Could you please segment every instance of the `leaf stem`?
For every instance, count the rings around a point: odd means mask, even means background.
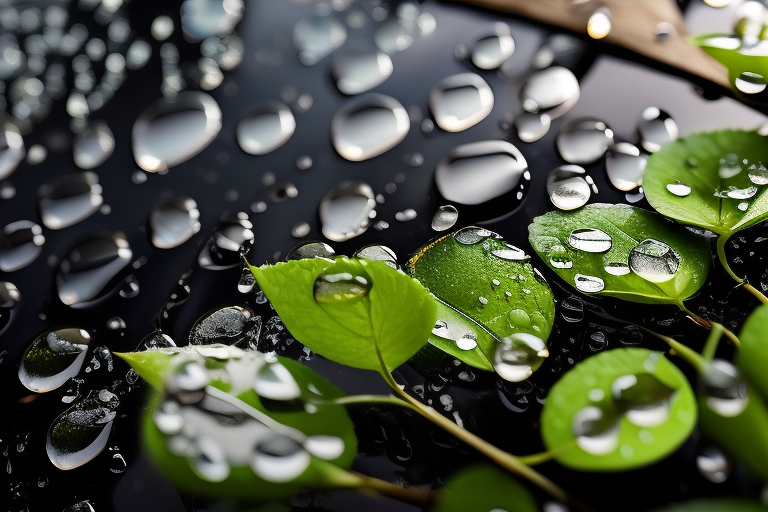
[[[641,327],[645,331],[668,344],[674,351],[693,366],[700,373],[704,372],[709,365],[707,360],[700,354],[672,338],[655,332],[645,328]]]
[[[396,397],[391,395],[387,396],[383,395],[351,395],[337,398],[330,400],[318,401],[318,403],[341,405],[372,404],[379,404],[394,405],[409,408],[408,404]]]
[[[340,487],[364,491],[371,490],[378,494],[396,499],[403,502],[422,507],[432,505],[436,502],[437,493],[431,490],[425,490],[414,488],[407,488],[387,481],[346,470],[332,464],[327,464],[323,471],[330,487]]]
[[[725,253],[725,245],[729,238],[721,234],[718,237],[716,247],[718,258],[721,264],[728,274],[738,283],[751,293],[763,304],[768,304],[768,299],[765,295],[750,284],[743,278],[738,277],[731,269],[728,263]]]
[[[721,333],[725,335],[736,347],[740,347],[740,341],[736,335],[733,332],[726,328],[721,324],[700,317],[688,309],[680,302],[679,307],[697,324],[711,330],[717,325]]]
[[[714,357],[720,340],[724,332],[724,325],[717,323],[713,323],[712,328],[708,337],[701,355],[706,361],[711,362]]]
[[[561,449],[557,449],[553,450],[539,453],[521,456],[517,456],[517,459],[524,464],[528,466],[532,466],[537,465],[553,460]]]

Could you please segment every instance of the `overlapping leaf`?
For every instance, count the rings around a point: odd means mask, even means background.
[[[502,510],[518,512],[535,512],[539,510],[536,502],[524,487],[511,476],[492,466],[486,465],[478,465],[463,469],[457,474],[451,476],[442,490],[438,504],[433,508],[431,512],[485,512],[497,510]]]

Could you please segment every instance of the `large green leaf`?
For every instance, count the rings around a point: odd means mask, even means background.
[[[768,165],[768,140],[756,132],[731,130],[693,134],[665,145],[660,150],[649,157],[643,176],[643,186],[647,198],[652,207],[662,214],[683,223],[701,227],[726,237],[734,232],[755,224],[768,217],[768,196],[765,185],[768,181],[768,172],[763,165]],[[690,193],[682,196],[678,194],[688,191],[686,187],[690,188]]]
[[[752,311],[743,326],[739,336],[741,344],[735,356],[734,362],[764,399],[768,400],[768,375],[766,371],[768,367],[768,321],[768,305],[761,305]]]
[[[707,53],[727,68],[731,85],[735,92],[743,99],[750,101],[750,95],[761,92],[765,89],[766,79],[768,75],[768,54],[764,40],[754,45],[745,44],[739,36],[718,33],[700,35],[692,38],[691,42],[699,46]],[[738,84],[736,80],[745,80],[744,84]]]
[[[441,492],[438,504],[432,508],[432,512],[487,512],[492,511],[529,512],[538,512],[537,503],[524,487],[507,473],[501,471],[495,467],[487,465],[476,465],[464,469],[450,477]]]
[[[750,501],[738,498],[708,498],[678,503],[654,510],[653,512],[764,512],[768,511],[768,507],[758,502]]]
[[[672,303],[680,305],[684,299],[691,296],[704,284],[710,264],[710,251],[706,241],[680,226],[653,212],[626,205],[591,204],[579,210],[569,212],[553,211],[535,218],[529,229],[529,240],[535,251],[564,280],[584,293],[599,293],[641,303]]]
[[[394,369],[415,354],[426,342],[435,323],[437,306],[425,288],[417,281],[379,261],[341,257],[333,262],[318,258],[297,260],[272,266],[250,267],[256,280],[293,336],[312,350],[330,359],[349,366],[380,371],[377,350],[388,369]]]
[[[554,451],[559,462],[574,469],[598,471],[625,470],[647,465],[670,454],[687,439],[696,424],[697,408],[695,396],[687,380],[680,370],[660,353],[638,348],[620,348],[597,354],[579,363],[553,386],[546,400],[541,417],[542,437],[548,450]]]
[[[494,358],[500,339],[515,333],[527,333],[546,341],[551,330],[555,314],[553,294],[544,279],[534,270],[523,251],[507,243],[496,233],[477,227],[468,227],[434,241],[419,250],[407,265],[409,274],[417,279],[442,301],[438,311],[438,324],[429,339],[431,344],[472,366],[492,371]]]

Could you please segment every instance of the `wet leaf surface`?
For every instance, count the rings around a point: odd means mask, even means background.
[[[468,467],[453,475],[447,480],[445,486],[442,490],[439,503],[433,508],[431,512],[484,512],[496,510],[506,510],[518,512],[536,512],[538,508],[536,502],[524,487],[511,476],[492,466],[486,465],[477,465]]]

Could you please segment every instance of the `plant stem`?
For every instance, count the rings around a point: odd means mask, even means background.
[[[330,488],[345,488],[363,491],[370,490],[378,494],[396,499],[403,502],[422,507],[433,505],[437,494],[433,491],[429,491],[413,488],[407,488],[387,481],[346,470],[329,463],[323,470]]]
[[[329,403],[339,405],[372,404],[379,404],[394,405],[408,408],[410,406],[395,396],[373,395],[349,395],[330,400],[318,401],[318,403]]]
[[[534,454],[522,456],[517,456],[517,459],[524,464],[528,466],[532,466],[544,463],[549,461],[555,458],[557,454],[560,450],[555,449],[550,451]]]
[[[718,323],[713,323],[712,328],[701,355],[708,362],[713,360],[720,339],[724,332],[724,327]]]
[[[695,323],[711,330],[713,329],[715,325],[718,325],[721,333],[725,335],[736,347],[740,347],[740,341],[734,333],[719,323],[710,321],[700,317],[685,307],[681,301],[678,305]]]
[[[709,365],[708,361],[698,353],[686,346],[670,337],[662,335],[653,331],[640,327],[650,334],[660,339],[665,342],[696,369],[698,373],[703,373]]]
[[[725,245],[728,239],[729,238],[721,234],[718,237],[716,247],[718,259],[725,270],[735,281],[741,285],[751,293],[763,304],[768,304],[768,298],[744,279],[737,276],[731,269],[728,263],[725,253]]]

